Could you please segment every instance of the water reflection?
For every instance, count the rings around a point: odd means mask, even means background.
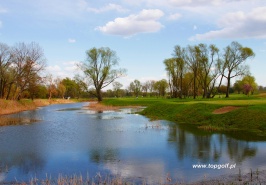
[[[118,155],[119,155],[119,151],[111,148],[106,148],[108,149],[92,149],[89,154],[90,158],[90,161],[97,163],[97,164],[102,163],[113,162],[117,161]]]
[[[258,149],[256,143],[245,141],[237,140],[233,138],[227,137],[226,135],[207,132],[202,131],[195,128],[181,129],[177,125],[171,124],[171,128],[169,131],[168,141],[171,146],[175,147],[177,154],[178,159],[182,160],[186,157],[195,158],[201,163],[206,163],[210,161],[218,162],[221,159],[222,155],[226,155],[232,160],[238,163],[245,161],[245,159],[256,156]],[[199,132],[195,132],[196,129]]]
[[[137,182],[144,181],[150,184],[166,181],[168,175],[171,175],[172,179],[180,179],[184,182],[198,180],[207,175],[214,176],[231,173],[238,173],[239,167],[243,171],[252,169],[265,169],[266,165],[264,158],[266,146],[265,142],[256,142],[246,139],[237,139],[237,135],[233,137],[228,134],[206,132],[187,125],[178,125],[165,121],[150,122],[147,118],[135,114],[135,110],[126,109],[117,112],[109,111],[98,113],[84,109],[85,103],[54,105],[34,111],[27,111],[11,116],[41,118],[40,122],[26,126],[0,127],[0,182],[8,182],[16,180],[26,181],[35,176],[40,179],[45,178],[47,174],[56,179],[59,173],[67,175],[81,174],[86,177],[88,173],[93,176],[98,173],[110,175],[119,175],[126,179],[138,179]],[[192,164],[223,164],[226,163],[237,163],[237,168],[233,170],[192,169]]]

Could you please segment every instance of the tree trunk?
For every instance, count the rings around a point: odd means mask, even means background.
[[[230,76],[228,76],[228,80],[226,92],[226,98],[229,98],[229,94],[230,84],[230,78],[231,80]]]
[[[102,98],[101,89],[98,89],[96,90],[98,102],[101,102],[102,100]]]
[[[183,95],[183,90],[182,85],[183,87],[183,77],[181,73],[180,80],[180,97],[178,98],[182,99]]]
[[[193,88],[193,99],[196,99],[196,75],[194,75]]]

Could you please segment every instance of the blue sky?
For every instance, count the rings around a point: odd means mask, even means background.
[[[124,85],[124,89],[132,80],[137,79],[143,82],[147,80],[159,80],[167,77],[163,63],[163,59],[170,58],[175,45],[187,46],[200,43],[215,44],[222,49],[233,41],[237,41],[244,46],[251,47],[254,51],[257,57],[248,61],[252,75],[254,75],[259,85],[266,86],[266,56],[266,0],[133,0],[116,0],[112,1],[100,0],[95,1],[87,0],[0,0],[0,41],[11,46],[19,42],[29,43],[33,41],[39,43],[44,50],[47,61],[47,72],[62,78],[78,73],[75,69],[75,63],[86,59],[85,51],[94,47],[109,47],[116,52],[120,59],[119,66],[127,69],[127,76],[120,80]]]

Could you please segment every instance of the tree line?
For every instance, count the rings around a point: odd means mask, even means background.
[[[15,45],[11,47],[4,43],[0,43],[0,99],[6,99],[19,100],[22,98],[28,98],[32,99],[37,98],[55,98],[53,97],[62,98],[69,97],[74,98],[87,97],[87,84],[77,75],[72,79],[69,78],[61,79],[59,77],[55,77],[50,74],[45,74],[46,60],[43,50],[37,43],[33,42],[26,44],[22,42]]]
[[[226,82],[226,97],[229,97],[229,93],[232,79],[238,76],[249,75],[249,69],[245,62],[249,59],[253,58],[255,55],[252,49],[248,47],[244,47],[237,42],[233,42],[222,50],[222,51],[214,45],[212,44],[208,46],[205,44],[200,44],[192,46],[182,47],[178,45],[174,47],[172,58],[166,59],[164,61],[166,72],[167,70],[171,96],[175,98],[182,98],[192,92],[194,100],[201,93],[203,98],[209,98],[213,97],[218,93],[224,79]]]
[[[238,76],[243,76],[242,80],[236,81],[233,87],[235,91],[246,94],[253,93],[258,87],[253,76],[250,73],[246,61],[254,57],[255,55],[251,48],[244,47],[237,42],[233,42],[222,50],[212,44],[208,46],[206,44],[190,45],[185,47],[175,46],[171,58],[168,58],[163,61],[169,79],[162,79],[157,81],[151,80],[142,83],[137,79],[131,82],[127,88],[122,89],[123,85],[115,80],[126,75],[126,69],[118,68],[118,63],[119,59],[114,51],[107,47],[96,48],[92,48],[86,52],[86,60],[78,65],[79,69],[83,72],[83,75],[76,75],[73,79],[67,78],[62,79],[58,77],[56,78],[49,74],[45,74],[46,60],[42,48],[36,43],[33,42],[28,44],[23,43],[19,43],[11,47],[4,43],[0,43],[0,98],[4,99],[37,98],[64,98],[68,97],[75,98],[95,96],[100,102],[103,96],[113,97],[130,96],[168,96],[174,98],[196,97],[201,95],[204,98],[212,98],[217,94],[223,92],[229,97],[229,92],[232,91],[232,79]],[[104,91],[102,90],[111,84],[114,88]],[[221,84],[225,81],[226,85]]]

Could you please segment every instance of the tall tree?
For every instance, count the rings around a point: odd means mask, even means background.
[[[187,49],[186,62],[191,71],[192,71],[193,75],[193,98],[195,99],[198,93],[197,92],[198,90],[197,81],[199,70],[200,62],[201,58],[200,57],[201,51],[199,46],[188,46]]]
[[[198,45],[199,49],[199,75],[199,83],[201,84],[203,91],[203,98],[210,98],[210,96],[213,92],[216,82],[217,78],[218,80],[219,74],[217,68],[217,67],[219,60],[219,53],[218,55],[219,49],[214,45],[210,45],[208,48],[208,46],[204,44],[200,44]]]
[[[85,74],[92,82],[95,88],[95,93],[92,94],[97,97],[98,101],[102,101],[102,94],[101,90],[109,85],[113,82],[118,78],[123,76],[126,72],[125,69],[114,69],[118,64],[118,59],[115,52],[114,51],[107,47],[105,48],[104,47],[97,49],[98,48],[93,48],[87,51],[86,53],[87,57],[86,62],[85,61],[81,67],[81,68]]]
[[[12,63],[12,67],[15,69],[16,79],[15,83],[17,92],[16,99],[20,99],[22,93],[29,88],[29,84],[32,79],[36,77],[45,67],[45,59],[43,51],[41,47],[36,43],[33,42],[29,44],[21,43],[19,43],[12,48],[11,52],[12,58],[11,57]]]
[[[248,66],[244,65],[247,59],[254,57],[255,55],[252,49],[247,47],[244,47],[237,42],[232,42],[230,45],[225,48],[222,62],[220,65],[220,73],[221,71],[223,77],[225,77],[227,81],[227,85],[226,98],[230,97],[229,96],[229,90],[231,83],[231,79],[237,76],[247,74],[248,70]]]
[[[11,63],[11,57],[10,50],[9,46],[3,43],[0,43],[0,98],[2,98],[4,97],[4,93],[7,86],[10,82],[8,81],[9,77],[8,71]]]
[[[176,45],[174,49],[174,53],[172,55],[174,56],[177,68],[178,77],[179,85],[179,98],[182,98],[183,94],[183,77],[185,73],[186,69],[186,49],[181,47],[178,45]]]

